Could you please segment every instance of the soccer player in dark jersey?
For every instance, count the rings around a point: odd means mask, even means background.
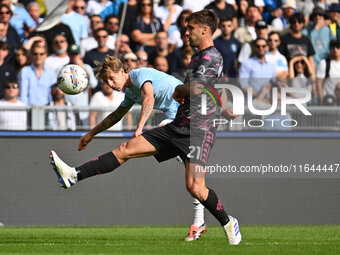
[[[90,161],[78,167],[70,167],[59,158],[55,152],[51,151],[52,163],[59,178],[65,189],[80,181],[95,175],[111,172],[129,159],[154,155],[159,162],[165,161],[178,155],[185,162],[186,176],[186,186],[188,191],[194,198],[198,199],[221,224],[231,245],[238,245],[241,239],[238,222],[235,218],[228,216],[214,191],[205,185],[205,179],[204,166],[206,166],[210,151],[214,143],[216,130],[211,120],[219,118],[222,110],[219,100],[222,91],[214,89],[214,82],[218,82],[222,74],[223,62],[222,57],[218,51],[213,45],[212,35],[217,27],[217,17],[212,11],[204,10],[190,14],[187,19],[187,30],[186,34],[190,40],[191,46],[198,48],[199,52],[194,55],[188,69],[184,85],[177,86],[172,97],[180,104],[174,121],[166,125],[150,130],[132,138],[127,142],[123,143],[117,148]],[[116,121],[117,116],[111,115],[81,138],[77,150],[83,150],[96,134],[103,131]],[[116,77],[123,72],[122,70],[109,76],[99,70],[99,76],[105,80],[111,86],[117,89],[130,84],[128,79],[125,84],[121,84],[121,79]],[[207,93],[210,97],[206,96],[205,110],[201,109],[202,92]],[[146,107],[144,114],[150,115],[152,107]]]

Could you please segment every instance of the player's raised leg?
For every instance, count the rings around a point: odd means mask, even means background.
[[[191,195],[199,200],[205,208],[207,208],[212,215],[217,219],[223,228],[230,244],[235,245],[239,244],[241,240],[241,234],[239,230],[238,222],[234,217],[228,216],[223,207],[215,192],[211,188],[206,187],[205,182],[205,175],[203,167],[195,163],[186,162],[186,185],[187,189]]]
[[[55,152],[51,150],[51,162],[57,174],[59,180],[64,188],[69,188],[77,182],[95,175],[101,174],[108,173],[112,171],[131,158],[145,157],[148,156],[155,155],[157,152],[156,148],[151,144],[142,136],[137,137],[133,138],[128,141],[123,143],[118,147],[112,151],[95,158],[88,162],[78,167],[71,167],[61,160]]]

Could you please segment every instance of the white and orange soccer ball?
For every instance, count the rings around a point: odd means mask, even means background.
[[[85,90],[88,84],[88,78],[87,74],[83,68],[77,65],[73,64],[69,64],[69,65],[64,66],[59,72],[57,76],[57,82],[58,86],[64,93],[74,95],[72,94],[77,94]]]

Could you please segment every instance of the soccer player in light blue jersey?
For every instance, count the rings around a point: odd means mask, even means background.
[[[119,59],[108,55],[98,69],[99,71],[98,76],[102,78],[112,89],[119,91],[125,90],[125,98],[118,108],[108,116],[79,140],[78,150],[83,150],[96,134],[97,134],[109,128],[119,122],[122,118],[130,109],[135,104],[142,105],[140,117],[137,128],[134,132],[133,137],[137,137],[142,134],[143,128],[153,109],[162,110],[165,114],[165,118],[158,126],[162,126],[173,121],[176,115],[178,109],[179,103],[174,100],[172,96],[176,87],[182,83],[181,81],[172,76],[152,68],[142,68],[129,70],[127,66],[123,65]],[[203,226],[195,238],[191,238],[187,241],[197,240],[201,234],[205,233],[206,227],[204,220],[204,206],[195,198],[193,202],[194,208],[194,220],[199,226]]]

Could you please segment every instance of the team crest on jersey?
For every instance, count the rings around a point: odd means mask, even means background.
[[[231,45],[231,51],[235,53],[236,51],[237,53],[237,45],[233,43]]]

